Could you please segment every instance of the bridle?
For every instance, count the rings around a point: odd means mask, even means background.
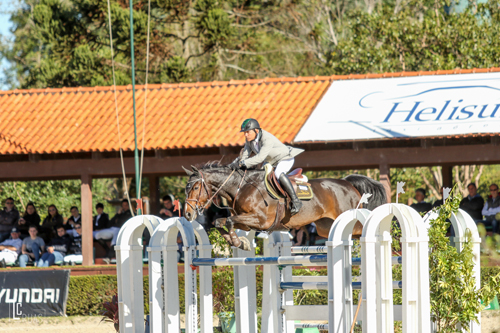
[[[201,184],[198,195],[197,199],[186,199],[186,204],[190,207],[197,212],[198,216],[202,215],[204,210],[205,210],[228,181],[232,176],[236,170],[233,170],[216,192],[212,196],[210,188],[206,182],[203,173],[199,170],[197,170],[201,178],[196,179],[191,182],[197,182],[201,180]],[[209,198],[203,206],[200,201],[203,188],[206,191]],[[194,201],[194,206],[189,202],[190,201]],[[187,194],[189,197],[189,194],[192,190]]]

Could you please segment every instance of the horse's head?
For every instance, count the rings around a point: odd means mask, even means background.
[[[190,222],[194,220],[198,215],[202,213],[207,204],[210,199],[210,189],[202,172],[195,167],[193,165],[191,171],[183,167],[189,177],[187,185],[185,189],[186,195],[186,202],[184,211],[184,215]]]

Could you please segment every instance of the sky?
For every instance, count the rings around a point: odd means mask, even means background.
[[[10,16],[7,12],[12,9],[12,1],[8,0],[0,0],[0,35],[2,35],[2,39],[7,38],[11,38],[12,34],[10,33],[9,29],[12,25],[9,20]],[[3,79],[3,69],[9,65],[5,60],[1,59],[0,64],[0,90],[6,90],[9,88],[1,83]]]

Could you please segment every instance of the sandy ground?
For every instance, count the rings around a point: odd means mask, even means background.
[[[24,320],[0,319],[0,332],[40,332],[63,333],[71,332],[72,333],[115,333],[112,323],[101,322],[101,317],[48,317],[35,320]],[[482,333],[500,333],[500,311],[484,311],[482,314]],[[218,320],[214,317],[214,326],[218,326]],[[183,315],[181,321],[183,327],[184,320]]]

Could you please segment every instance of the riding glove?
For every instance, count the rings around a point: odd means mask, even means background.
[[[239,169],[239,165],[238,161],[236,161],[232,162],[230,165],[229,163],[229,168],[235,171]]]
[[[247,170],[247,167],[244,161],[240,161],[239,164],[239,168],[242,170]]]

